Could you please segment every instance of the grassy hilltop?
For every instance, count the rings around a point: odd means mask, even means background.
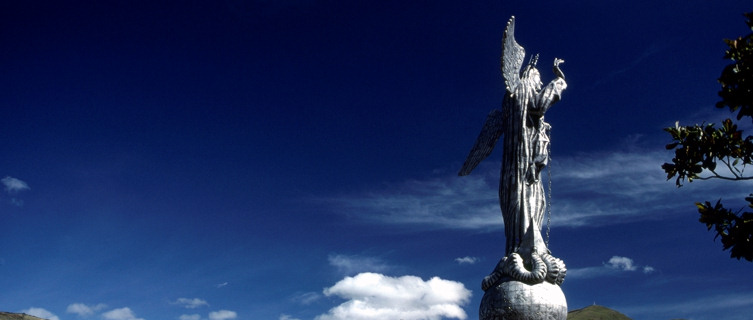
[[[630,320],[632,319],[623,314],[614,310],[601,306],[596,305],[592,305],[585,308],[575,310],[568,312],[567,320]]]
[[[0,320],[44,320],[44,319],[29,315],[21,313],[16,313],[0,312]]]

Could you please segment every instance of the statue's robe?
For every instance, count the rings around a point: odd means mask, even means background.
[[[543,185],[539,173],[548,160],[548,149],[549,139],[547,130],[549,126],[543,119],[544,114],[553,104],[559,100],[562,92],[567,87],[564,79],[559,77],[552,81],[542,90],[536,90],[534,83],[539,81],[526,81],[525,76],[529,74],[524,72],[524,77],[513,92],[507,92],[503,105],[503,154],[499,192],[500,204],[504,219],[506,242],[506,255],[518,251],[532,220],[536,223],[536,232],[540,232],[546,207],[546,202]],[[536,248],[544,252],[547,248]]]

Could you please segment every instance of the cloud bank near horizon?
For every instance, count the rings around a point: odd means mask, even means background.
[[[74,303],[67,306],[66,312],[75,314],[81,317],[87,317],[92,315],[108,307],[105,304],[89,305],[82,303]]]
[[[430,320],[438,320],[443,318],[466,319],[467,315],[461,306],[469,302],[472,293],[461,283],[434,277],[426,281],[414,276],[391,277],[376,273],[367,272],[351,277],[346,277],[331,287],[324,289],[323,294],[329,297],[337,296],[347,301],[331,309],[325,314],[320,315],[314,320],[375,320],[379,319]]]
[[[107,320],[146,320],[143,318],[137,317],[135,312],[129,307],[116,308],[103,312],[102,311],[108,308],[107,305],[101,303],[94,305],[89,305],[82,303],[72,303],[67,306],[66,313],[74,314],[79,318],[89,318],[97,314],[99,318]],[[227,320],[236,319],[238,316],[235,311],[227,310],[221,310],[213,311],[208,313],[208,318],[204,318],[198,314],[184,314],[179,316],[178,319],[183,320],[200,320],[204,319],[215,320]],[[179,298],[175,301],[169,303],[188,309],[194,309],[200,307],[210,306],[205,300],[198,298]],[[42,318],[52,320],[60,320],[59,316],[44,308],[32,307],[21,311],[23,313]]]
[[[579,279],[596,278],[608,276],[613,276],[622,273],[639,271],[645,274],[650,274],[656,270],[652,267],[647,265],[643,266],[636,264],[633,259],[627,257],[617,256],[612,256],[609,260],[605,262],[600,266],[586,267],[582,268],[570,269],[567,270],[567,277],[571,279]]]

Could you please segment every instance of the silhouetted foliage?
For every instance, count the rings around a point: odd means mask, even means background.
[[[745,175],[745,167],[753,163],[753,136],[743,136],[743,131],[729,118],[724,120],[718,128],[713,124],[706,124],[690,126],[680,126],[678,122],[674,127],[664,128],[674,140],[665,148],[676,151],[671,163],[663,163],[662,168],[667,174],[668,180],[676,177],[675,183],[679,187],[685,181],[719,179],[736,181],[753,179],[753,176]],[[722,87],[718,94],[723,99],[716,104],[717,108],[729,108],[731,112],[737,111],[737,121],[749,116],[753,122],[753,32],[747,35],[733,40],[725,40],[729,48],[724,57],[734,62],[726,66],[718,80]],[[696,203],[700,216],[699,221],[707,226],[708,230],[714,229],[716,233],[715,239],[720,237],[724,250],[729,250],[732,258],[742,258],[753,262],[753,213],[749,212],[733,211],[724,207],[719,199],[714,206],[710,202]],[[747,25],[753,31],[753,12],[744,14]],[[749,208],[753,208],[753,193],[746,199]],[[704,170],[709,171],[708,175],[702,176]]]
[[[753,34],[748,34],[747,36],[738,38],[733,40],[727,39],[725,41],[729,47],[724,57],[726,59],[730,59],[735,62],[725,67],[720,78],[718,80],[722,86],[722,90],[718,92],[722,100],[716,104],[717,108],[729,107],[730,111],[734,112],[739,109],[737,120],[741,120],[744,117],[753,117]],[[753,31],[753,12],[745,14],[747,24]]]

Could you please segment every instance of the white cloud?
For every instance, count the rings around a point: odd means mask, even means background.
[[[209,304],[204,300],[197,298],[189,299],[191,298],[179,298],[172,304],[177,304],[182,306],[183,307],[188,309],[192,309],[204,306],[209,306]]]
[[[626,257],[614,256],[604,265],[610,268],[625,271],[634,271],[638,268],[634,264],[632,259]]]
[[[184,315],[179,316],[179,320],[200,320],[201,318],[202,317],[198,314],[194,314],[188,315],[184,314]]]
[[[369,320],[373,319],[436,320],[443,318],[467,319],[467,315],[461,306],[469,301],[471,294],[462,283],[442,279],[435,277],[427,281],[415,276],[404,276],[396,278],[374,273],[362,273],[352,277],[347,277],[341,280],[331,287],[324,290],[325,296],[337,296],[347,300],[338,306],[330,309],[328,313],[318,316],[315,320],[337,320],[341,319],[358,320]]]
[[[27,183],[19,179],[8,176],[6,177],[0,180],[0,181],[4,186],[7,193],[12,195],[16,194],[21,191],[27,190],[31,189],[30,188]],[[21,199],[16,198],[12,198],[8,200],[10,204],[18,207],[22,207],[25,202]]]
[[[95,313],[107,307],[103,304],[99,304],[91,306],[81,303],[73,303],[68,306],[66,310],[67,313],[71,313],[76,314],[81,317],[87,317],[92,315]]]
[[[217,311],[211,312],[209,314],[209,319],[212,320],[218,320],[235,319],[237,316],[236,312],[227,310],[221,310]]]
[[[459,257],[455,259],[456,262],[460,264],[474,264],[480,260],[476,257],[473,257],[467,256],[465,257]]]
[[[335,267],[342,273],[348,275],[364,272],[384,272],[390,267],[376,257],[349,256],[340,254],[335,255],[329,255],[328,260],[330,265]]]
[[[145,320],[142,318],[137,318],[131,309],[127,307],[123,307],[125,308],[114,309],[110,311],[103,313],[102,317],[107,320]]]
[[[227,286],[228,284],[228,282],[224,282],[216,285],[217,288],[221,288]]]
[[[11,193],[15,193],[21,191],[30,189],[30,188],[27,183],[19,179],[8,176],[4,177],[6,178],[0,179],[0,181],[5,187],[6,192]]]
[[[301,320],[297,318],[293,318],[292,316],[286,314],[282,314],[281,316],[280,314],[279,320]]]
[[[601,266],[596,266],[581,268],[567,269],[567,278],[594,278],[617,275],[626,272],[633,272],[640,269],[645,274],[651,273],[656,270],[650,266],[640,266],[636,264],[633,259],[627,257],[617,256],[613,256]]]
[[[31,308],[22,311],[22,313],[25,313],[33,316],[50,320],[59,320],[59,317],[54,314],[46,309],[42,308],[31,307]],[[3,184],[4,182],[5,178],[4,180],[3,178]]]

